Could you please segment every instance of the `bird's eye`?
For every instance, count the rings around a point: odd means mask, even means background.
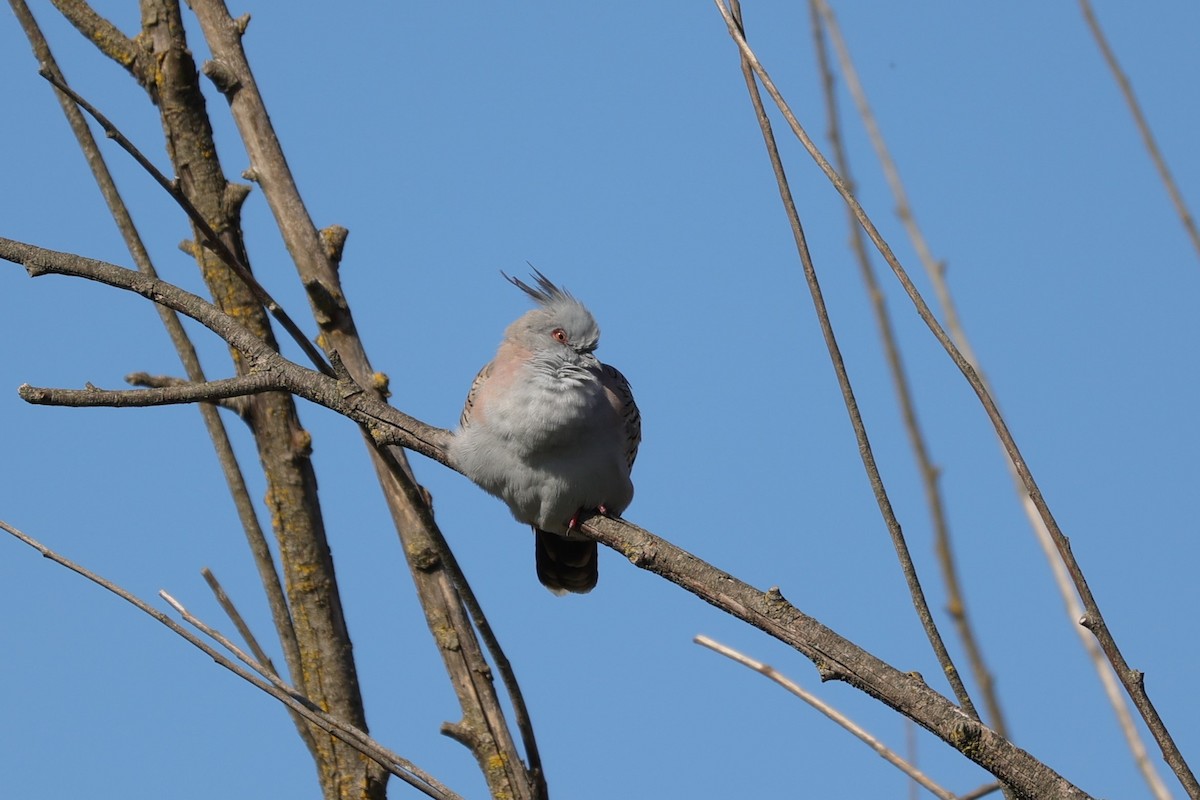
[[[564,344],[568,342],[568,336],[564,330],[560,328],[557,328],[552,331],[551,336],[557,341]]]

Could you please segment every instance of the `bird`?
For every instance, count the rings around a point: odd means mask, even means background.
[[[618,517],[633,500],[634,490],[630,475],[641,440],[641,417],[628,382],[618,369],[599,361],[595,354],[601,332],[593,316],[581,302],[533,268],[534,287],[501,271],[502,276],[535,302],[535,306],[508,326],[494,359],[479,371],[469,390],[457,429],[449,441],[448,452],[452,464],[481,488],[505,502],[516,521],[530,525],[534,531],[536,572],[541,583],[557,595],[590,592],[598,581],[597,543],[578,532],[578,519],[590,510]]]

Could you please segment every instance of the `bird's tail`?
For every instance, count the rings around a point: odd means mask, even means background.
[[[586,593],[595,587],[598,579],[598,554],[596,542],[589,539],[566,537],[534,528],[537,575],[541,583],[556,594],[571,593]]]

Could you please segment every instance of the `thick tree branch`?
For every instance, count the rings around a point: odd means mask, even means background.
[[[762,592],[653,534],[623,520],[595,516],[584,521],[582,531],[629,558],[633,564],[666,578],[715,606],[785,642],[813,661],[823,679],[841,679],[917,722],[1009,785],[1019,796],[1033,800],[1069,799],[1080,800],[1090,797],[1029,754],[969,716],[943,696],[928,687],[919,676],[893,668],[796,609],[776,590]],[[42,249],[0,238],[0,259],[33,264],[35,274],[54,272],[85,277],[138,293],[187,314],[216,332],[225,331],[227,342],[282,378],[290,391],[363,424],[377,441],[395,441],[453,468],[444,450],[450,432],[430,426],[365,395],[359,387],[337,381],[288,361],[255,339],[244,327],[199,298],[170,285],[106,263]]]
[[[717,607],[780,640],[812,660],[823,680],[842,680],[913,720],[1009,785],[1019,796],[1028,800],[1081,799],[1090,797],[1051,769],[963,711],[946,698],[929,687],[918,674],[895,669],[795,608],[776,588],[763,592],[659,537],[623,520],[594,516],[582,522],[582,531],[627,557],[636,566],[659,575]]]
[[[300,422],[293,397],[280,391],[252,395],[247,417],[267,483],[266,499],[276,540],[299,653],[299,670],[292,673],[292,680],[321,707],[358,728],[367,730],[366,715],[320,502],[310,451],[311,438]],[[261,292],[256,290],[242,234],[240,212],[247,190],[228,181],[222,168],[198,74],[188,46],[178,0],[141,0],[142,41],[155,67],[145,88],[158,107],[178,188],[204,224],[192,218],[193,253],[216,304],[241,322],[272,351],[278,349]],[[338,740],[313,729],[317,772],[326,800],[381,800],[387,792],[384,772]],[[316,364],[324,364],[320,354],[294,326],[289,329]],[[234,255],[237,268],[199,244],[207,241]],[[252,370],[234,350],[234,359],[239,375]]]

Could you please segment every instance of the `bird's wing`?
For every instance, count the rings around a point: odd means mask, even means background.
[[[635,460],[641,440],[641,417],[628,381],[618,369],[606,364],[601,364],[601,378],[610,403],[623,422],[627,445],[628,464],[631,468]]]
[[[490,362],[483,366],[479,371],[473,381],[466,398],[459,422],[461,428],[467,428],[471,421],[472,411],[477,395],[492,373],[494,362]]]

